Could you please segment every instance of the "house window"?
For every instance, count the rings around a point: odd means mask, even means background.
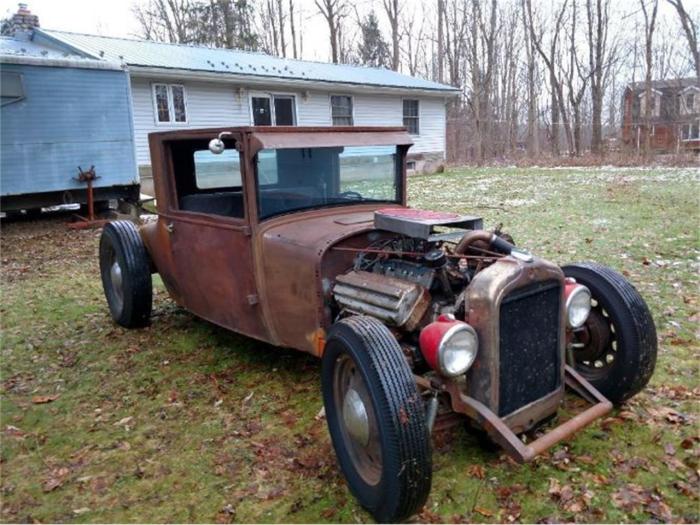
[[[411,135],[419,135],[419,100],[413,100],[403,99],[403,124]]]
[[[700,140],[700,120],[694,122],[681,125],[681,141],[689,141]]]
[[[270,126],[274,125],[281,126],[291,126],[296,125],[295,97],[291,95],[260,95],[251,97],[251,107],[253,124],[256,126]]]
[[[685,96],[686,113],[692,113],[694,112],[695,94],[691,93]]]
[[[331,95],[331,106],[332,124],[335,126],[353,126],[353,102],[351,96],[335,95]]]
[[[182,85],[172,84],[153,84],[154,101],[157,121],[159,123],[187,123],[186,99],[185,90]]]

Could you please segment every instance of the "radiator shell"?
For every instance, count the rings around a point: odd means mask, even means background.
[[[476,329],[479,340],[479,352],[474,364],[466,374],[466,393],[484,404],[493,412],[500,415],[509,426],[516,431],[524,431],[545,417],[555,412],[564,394],[564,365],[565,335],[563,289],[565,276],[559,267],[547,261],[535,257],[530,263],[509,257],[504,257],[476,275],[467,291],[466,321]],[[516,408],[504,398],[503,409],[500,395],[512,385],[505,385],[501,388],[500,379],[508,377],[513,381],[530,382],[532,377],[513,377],[505,369],[501,374],[501,366],[508,363],[502,362],[501,349],[501,311],[504,301],[519,290],[534,286],[540,283],[550,283],[558,287],[559,297],[557,324],[553,329],[556,334],[556,353],[559,361],[555,364],[558,381],[552,390]],[[542,366],[545,376],[547,366]]]

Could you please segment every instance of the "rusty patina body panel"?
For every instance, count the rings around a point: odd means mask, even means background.
[[[315,146],[320,147],[356,145],[397,145],[403,154],[413,142],[403,128],[337,127],[330,134],[328,128],[268,127],[248,127],[172,131],[151,134],[149,138],[158,216],[157,221],[141,228],[141,234],[167,289],[176,302],[199,316],[225,328],[274,344],[320,355],[330,321],[325,309],[321,263],[327,250],[335,243],[373,229],[373,211],[392,205],[386,202],[374,204],[358,204],[299,212],[259,221],[254,177],[256,153],[264,148]],[[177,147],[177,142],[198,139],[207,140],[224,131],[240,153],[245,214],[243,218],[222,217],[179,210],[170,148]],[[394,206],[401,207],[406,205],[405,168],[402,164],[399,191],[399,201]],[[342,265],[353,258],[348,254],[335,254]],[[344,271],[337,263],[329,262],[326,271]]]

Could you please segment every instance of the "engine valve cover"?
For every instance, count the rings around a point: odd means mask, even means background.
[[[360,271],[353,271],[337,276],[333,291],[333,295],[337,303],[345,310],[357,314],[368,315],[379,319],[389,325],[400,327],[404,326],[409,330],[413,330],[425,313],[429,305],[430,297],[426,289],[418,284],[404,280],[368,272]]]

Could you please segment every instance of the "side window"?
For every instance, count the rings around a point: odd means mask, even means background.
[[[0,71],[0,105],[3,106],[22,100],[25,96],[22,75],[18,73],[5,71]]]
[[[182,211],[236,218],[245,218],[243,185],[241,171],[240,154],[235,148],[235,140],[225,139],[226,149],[220,154],[213,154],[208,148],[208,141],[200,139],[190,140],[174,140],[167,143],[172,160],[178,209]]]
[[[409,134],[415,135],[419,135],[419,101],[417,100],[403,99],[403,125],[406,127]]]
[[[235,186],[242,186],[240,159],[238,151],[234,150],[226,150],[220,154],[214,154],[208,149],[204,150],[194,151],[195,179],[197,188],[202,189],[225,188]]]
[[[153,84],[153,95],[157,123],[187,123],[186,95],[184,86],[175,84]]]
[[[353,126],[353,101],[351,96],[331,95],[331,106],[332,124],[335,126]]]

